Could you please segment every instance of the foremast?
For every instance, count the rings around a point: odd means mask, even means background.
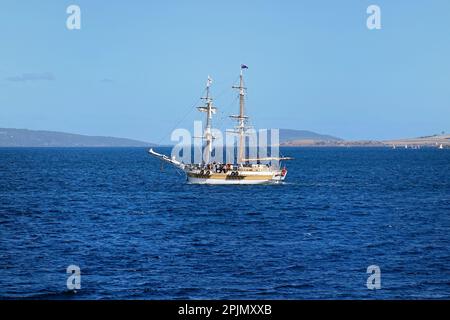
[[[212,80],[210,76],[208,76],[206,87],[206,96],[201,98],[201,99],[205,100],[205,105],[197,108],[200,112],[206,112],[206,122],[203,138],[206,142],[205,148],[203,154],[203,161],[206,165],[210,162],[212,149],[212,142],[214,138],[212,135],[212,115],[216,113],[217,109],[213,104],[213,100],[210,94],[210,87],[212,83]]]

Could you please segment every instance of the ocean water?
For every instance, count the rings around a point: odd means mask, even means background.
[[[172,167],[163,167],[142,148],[81,149],[0,149],[0,298],[63,299],[401,299],[450,299],[450,150],[426,149],[417,150],[369,148],[292,148],[283,150],[284,154],[294,156],[296,160],[288,163],[287,183],[280,185],[244,186],[209,186],[189,185]],[[77,264],[81,270],[81,289],[74,293],[68,290],[66,267]],[[378,265],[381,271],[381,290],[367,290],[368,265]]]

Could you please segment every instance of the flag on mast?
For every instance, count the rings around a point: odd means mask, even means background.
[[[248,69],[248,66],[244,65],[246,64],[241,64],[241,69]]]

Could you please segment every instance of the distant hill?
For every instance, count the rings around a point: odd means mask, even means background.
[[[20,129],[4,128],[0,128],[0,147],[141,147],[154,146],[154,144],[130,139],[100,136],[90,136],[60,132]]]
[[[441,145],[448,147],[450,146],[450,134],[442,134],[438,135],[418,137],[419,138],[411,138],[399,139],[383,141],[386,145],[403,146],[407,145],[414,146],[437,146]]]
[[[325,135],[316,133],[311,131],[303,130],[283,129],[279,129],[280,137],[280,143],[283,144],[292,141],[306,140],[311,141],[342,141],[343,139],[329,135]]]
[[[280,138],[282,146],[289,146],[298,147],[302,146],[309,147],[387,147],[397,146],[426,147],[436,147],[441,145],[446,148],[450,146],[450,134],[446,134],[427,136],[415,138],[410,138],[391,140],[380,141],[374,140],[346,140],[324,135],[303,136],[306,138],[298,138],[288,135],[283,138]]]
[[[22,129],[4,128],[0,128],[0,147],[145,147],[156,146],[155,144],[131,139],[101,136],[91,136],[60,132]],[[430,147],[437,146],[441,144],[445,147],[450,147],[450,135],[446,134],[402,139],[380,141],[370,140],[361,140],[349,141],[334,136],[321,134],[305,130],[279,129],[280,137],[280,145],[285,146],[309,146],[320,147],[324,146],[343,147],[368,147],[393,146],[391,145],[402,146],[406,145],[413,146],[426,146]]]

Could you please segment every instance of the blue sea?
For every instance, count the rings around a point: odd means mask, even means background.
[[[450,150],[427,149],[349,148],[285,148],[282,153],[296,158],[289,163],[286,183],[278,185],[242,186],[206,186],[186,184],[183,176],[170,166],[163,167],[142,148],[2,148],[0,155],[0,298],[61,299],[450,299]],[[82,287],[74,292],[68,289],[66,268],[70,265],[80,266]],[[381,289],[367,289],[367,268],[372,264],[380,267]]]

